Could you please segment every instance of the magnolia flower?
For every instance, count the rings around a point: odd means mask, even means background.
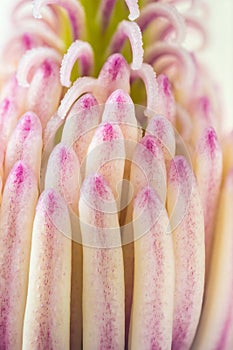
[[[233,220],[230,212],[233,196],[233,134],[225,135],[220,127],[224,122],[217,96],[218,91],[198,57],[198,52],[206,41],[205,21],[207,10],[202,1],[163,0],[159,1],[142,0],[139,7],[136,0],[103,0],[99,1],[75,0],[34,0],[32,9],[30,0],[19,0],[12,11],[13,34],[1,55],[0,94],[0,190],[1,194],[0,233],[0,349],[121,349],[228,350],[233,347],[233,310],[232,303],[233,281]],[[199,38],[198,46],[190,51],[185,48],[184,38]]]

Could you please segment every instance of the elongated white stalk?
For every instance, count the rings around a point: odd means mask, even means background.
[[[210,271],[203,309],[197,333],[192,348],[193,350],[206,349],[213,350],[217,349],[226,350],[231,349],[232,343],[226,343],[233,334],[232,326],[233,318],[233,303],[232,299],[233,281],[233,272],[232,268],[233,254],[233,222],[232,209],[233,187],[233,171],[231,170],[224,183],[220,198],[215,234],[212,258],[211,260]]]
[[[171,226],[174,243],[175,261],[175,282],[174,305],[174,313],[172,343],[172,349],[177,350],[184,350],[189,349],[193,341],[196,331],[201,311],[204,287],[205,262],[204,245],[204,221],[201,202],[196,182],[193,174],[185,158],[181,156],[176,156],[170,163],[168,171],[168,182],[167,203],[168,211],[171,222]]]
[[[86,179],[82,187],[79,206],[81,230],[83,242],[83,345],[83,350],[93,349],[93,350],[102,348],[124,349],[124,324],[125,320],[124,307],[124,273],[120,231],[116,204],[112,192],[103,177],[95,174]]]
[[[23,331],[23,350],[55,348],[59,350],[69,349],[70,337],[70,295],[71,273],[71,231],[69,215],[65,201],[52,189],[42,192],[37,208],[33,228],[28,291],[26,308]]]
[[[167,233],[169,230],[169,219],[166,211],[156,192],[150,187],[145,187],[137,194],[134,204],[134,209],[133,222],[135,243],[134,241],[135,253],[134,283],[133,300],[130,325],[131,330],[130,333],[129,349],[141,350],[142,349],[171,349],[173,317],[173,304],[175,273],[174,272],[174,259],[172,235]]]
[[[206,274],[206,282],[208,277],[208,269],[215,228],[214,219],[216,215],[222,177],[222,152],[215,132],[213,128],[206,128],[203,132],[198,142],[195,163],[195,172],[201,197],[203,207],[205,223],[205,238]]]
[[[46,172],[45,185],[45,189],[53,188],[64,198],[68,206],[71,210],[70,214],[71,218],[76,218],[75,223],[72,227],[72,260],[71,279],[70,322],[70,345],[71,349],[81,348],[82,332],[82,248],[80,240],[80,229],[76,215],[78,214],[78,210],[79,192],[81,184],[79,161],[72,147],[64,144],[60,143],[54,149],[50,156]]]
[[[1,207],[0,224],[0,311],[0,349],[21,349],[22,345],[22,337],[23,323],[27,294],[28,278],[30,254],[31,236],[33,221],[38,194],[37,185],[37,181],[32,171],[24,162],[21,161],[16,163],[9,175],[5,185]]]

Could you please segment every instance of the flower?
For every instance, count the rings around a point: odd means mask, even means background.
[[[185,36],[195,35],[189,29],[194,30],[202,47],[206,40],[205,23],[206,9],[201,0],[184,3],[180,0],[149,1],[121,0],[82,1],[72,0],[34,0],[32,13],[30,0],[19,0],[11,13],[15,31],[2,53],[0,83],[0,188],[1,192],[0,237],[0,349],[7,349],[125,349],[230,349],[233,345],[233,321],[232,302],[233,280],[232,264],[233,250],[233,221],[230,213],[233,191],[232,133],[225,135],[221,127],[223,123],[215,85],[197,56],[198,48],[188,51],[183,44]]]

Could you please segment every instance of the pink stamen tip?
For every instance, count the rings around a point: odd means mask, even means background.
[[[169,168],[169,177],[172,183],[173,182],[177,182],[182,184],[183,182],[183,186],[181,186],[181,190],[183,189],[185,192],[185,182],[190,178],[191,174],[191,170],[185,157],[181,156],[176,156],[175,158],[171,160]]]
[[[31,130],[31,123],[32,125],[31,121],[31,117],[30,115],[26,115],[22,124],[22,127],[23,131],[28,132]]]
[[[29,34],[27,33],[25,33],[22,37],[22,41],[24,46],[26,50],[28,50],[32,48],[32,40]]]
[[[7,98],[6,98],[1,102],[0,107],[0,115],[7,113],[8,110],[10,106],[10,100]]]
[[[161,85],[163,88],[164,93],[169,96],[171,93],[171,85],[169,80],[167,76],[166,75],[162,75],[162,74],[158,77],[158,81],[161,82]]]
[[[199,101],[200,106],[204,114],[204,115],[208,116],[212,111],[212,108],[211,103],[208,97],[206,96],[202,96]]]
[[[25,170],[23,162],[19,161],[15,166],[13,170],[13,171],[15,175],[15,179],[14,183],[19,185],[24,181],[25,175]]]
[[[106,188],[102,178],[100,176],[96,176],[94,179],[95,189],[96,193],[102,198],[104,198],[106,194]]]
[[[103,130],[103,141],[112,141],[114,137],[114,133],[113,126],[111,124],[107,123],[105,125],[104,123]]]
[[[51,75],[53,70],[52,71],[52,67],[49,61],[50,60],[45,60],[42,64],[42,66],[41,67],[44,74],[44,77],[47,78]]]
[[[140,143],[154,156],[155,156],[160,159],[161,159],[161,155],[162,155],[161,151],[158,146],[156,138],[150,135],[145,135],[147,136],[144,136]]]
[[[127,63],[121,54],[120,54],[117,53],[110,56],[107,61],[104,65],[100,73],[99,78],[101,79],[105,77],[109,79],[110,81],[114,81],[121,76],[124,70],[127,65]]]

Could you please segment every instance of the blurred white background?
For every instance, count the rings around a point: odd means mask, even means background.
[[[206,0],[210,7],[209,26],[211,38],[209,46],[206,50],[204,58],[213,73],[213,77],[220,83],[223,97],[223,101],[225,108],[225,112],[228,118],[228,123],[227,128],[233,125],[233,0]],[[0,47],[1,47],[10,29],[8,21],[9,15],[9,9],[16,0],[0,0]]]

